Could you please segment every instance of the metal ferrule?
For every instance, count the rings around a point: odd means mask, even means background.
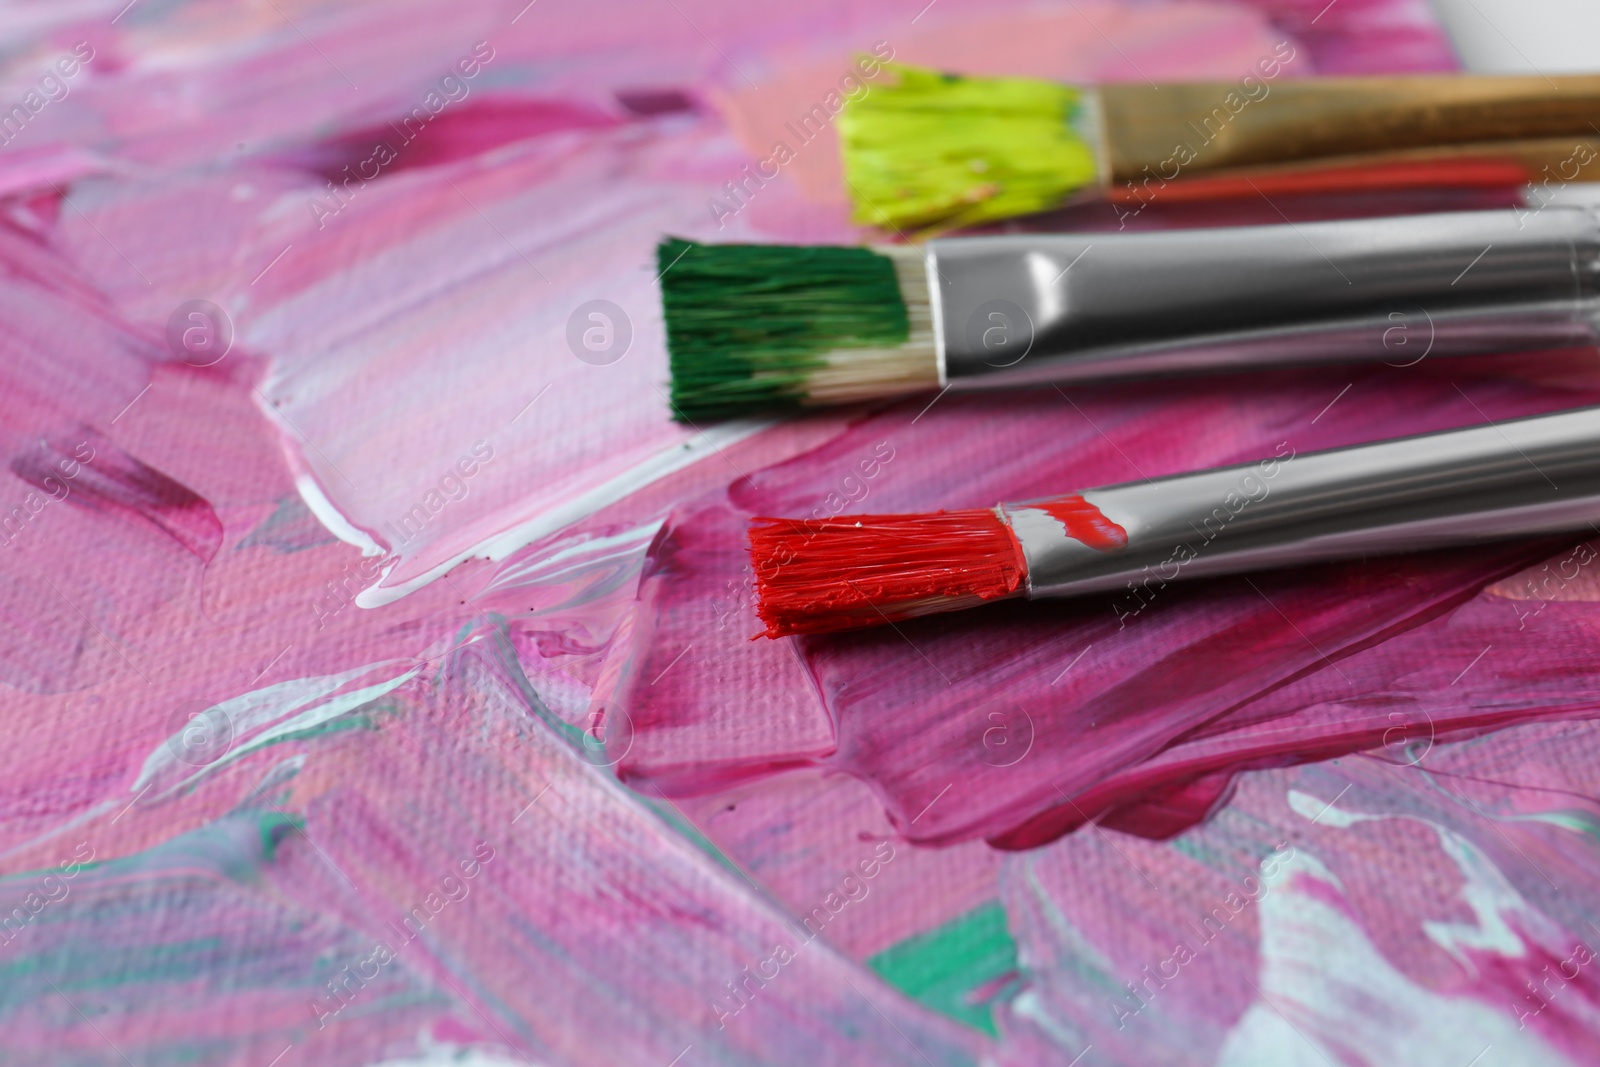
[[[1286,442],[1260,462],[1084,491],[1075,497],[1000,506],[1027,558],[1029,596],[1060,596],[1125,589],[1141,597],[1175,580],[1336,559],[1448,546],[1539,533],[1588,530],[1600,535],[1600,406],[1472,428],[1300,455]]]
[[[1600,222],[1588,207],[1548,206],[1540,210],[1496,210],[1298,224],[1175,231],[945,238],[929,242],[928,259],[942,381],[956,387],[1000,387],[1352,361],[1380,361],[1404,367],[1429,357],[1595,344],[1600,338]]]

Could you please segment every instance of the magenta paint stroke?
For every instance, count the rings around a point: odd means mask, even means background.
[[[260,762],[241,806],[188,834],[81,872],[48,922],[32,925],[0,962],[9,973],[0,1002],[8,1048],[20,1053],[58,1043],[62,999],[97,1017],[104,1040],[141,1059],[189,1048],[213,1063],[249,1062],[288,1046],[319,1063],[367,1063],[393,1044],[426,1035],[468,1046],[508,1047],[541,1062],[664,1062],[693,1044],[704,1062],[977,1064],[986,1041],[880,987],[869,972],[823,942],[810,945],[723,1026],[715,1003],[727,980],[797,935],[797,924],[690,842],[544,721],[546,714],[505,646],[484,645],[449,656],[430,677],[365,708],[359,727],[330,734],[312,758]],[[92,1058],[95,1029],[83,1026],[69,1039]],[[196,1002],[196,990],[218,973],[234,979]],[[26,894],[34,878],[24,874],[0,890]],[[167,913],[183,919],[162,925],[138,918]]]
[[[967,616],[910,622],[891,629],[793,642],[809,686],[785,685],[782,725],[755,754],[719,740],[737,731],[737,708],[760,688],[739,689],[741,674],[800,670],[767,643],[749,644],[749,580],[739,530],[749,514],[807,514],[825,503],[855,458],[887,440],[898,458],[867,492],[870,510],[925,511],[1169,473],[1182,464],[1219,464],[1384,436],[1562,407],[1591,395],[1492,374],[1472,378],[1381,368],[1359,373],[1258,379],[1247,402],[1228,381],[1192,382],[1181,401],[1152,399],[1138,386],[992,399],[945,398],[939,422],[916,418],[924,401],[892,407],[810,454],[753,475],[662,528],[640,589],[656,626],[623,695],[637,735],[621,772],[658,789],[686,792],[805,759],[859,775],[884,796],[896,829],[915,840],[943,843],[982,835],[1012,847],[1039,843],[1141,797],[1253,760],[1314,758],[1381,744],[1396,720],[1354,729],[1332,709],[1298,719],[1278,751],[1227,750],[1230,756],[1177,775],[1141,774],[1140,768],[1180,740],[1226,734],[1236,710],[1307,675],[1335,692],[1350,686],[1340,659],[1454,610],[1488,585],[1568,546],[1552,541],[1329,566],[1198,585],[1148,583],[1135,592],[1143,606],[1135,615],[1117,598],[1064,605],[1008,605]],[[1016,765],[995,766],[990,712],[1023,717],[1034,748]],[[1226,778],[1182,800],[1189,816],[1150,823],[1157,834],[1174,832],[1210,811]],[[1489,726],[1463,708],[1434,716],[1440,731]],[[1533,698],[1497,722],[1545,712]],[[1509,610],[1499,616],[1503,632],[1515,631],[1520,618]],[[699,653],[673,660],[693,640]]]
[[[996,877],[1005,855],[977,841],[937,850],[912,846],[899,838],[872,791],[859,780],[813,767],[741,782],[715,792],[674,799],[672,804],[728,857],[770,889],[789,911],[855,958],[864,958],[982,906],[997,897]],[[861,877],[862,863],[876,857],[883,842],[893,843],[893,861],[880,864],[872,880]],[[849,906],[832,901],[829,894],[843,895]]]
[[[7,687],[0,796],[0,1054],[19,1062],[272,1064],[1071,1063],[1089,1044],[1146,1063],[1165,1049],[1141,1024],[1169,1011],[1177,1062],[1281,1049],[1251,981],[1335,1060],[1373,1060],[1422,1028],[1456,1025],[1461,1004],[1505,1006],[1506,1046],[1590,1059],[1595,1027],[1573,943],[1592,870],[1589,740],[1577,722],[1594,708],[1590,586],[1536,577],[1571,555],[1525,547],[1263,587],[1334,663],[1287,638],[1269,610],[1216,590],[1163,590],[1116,642],[1084,652],[1074,618],[1041,619],[1033,660],[978,641],[911,635],[970,697],[987,677],[1024,696],[1051,661],[1039,722],[975,702],[949,721],[913,649],[746,641],[738,524],[755,505],[918,507],[987,502],[1059,477],[1108,480],[1238,458],[1468,420],[1452,380],[1493,418],[1586,398],[1595,384],[1550,362],[1367,376],[1319,417],[1348,379],[1323,374],[1263,381],[1259,400],[1209,387],[1014,398],[1018,434],[996,436],[993,400],[840,412],[706,436],[667,423],[655,283],[642,258],[663,230],[707,237],[704,198],[752,160],[708,102],[806,59],[927,32],[969,44],[1022,4],[754,5],[623,0],[603,17],[557,5],[330,3],[126,5],[119,1],[0,14],[0,99],[21,99],[80,40],[94,55],[0,153],[1,509],[23,508],[0,557],[0,682]],[[1319,835],[1271,892],[1229,920],[1227,970],[1140,1008],[1122,1039],[1084,960],[1121,986],[1172,958],[1162,900],[1136,922],[1112,910],[1142,891],[1120,848],[1181,895],[1192,842],[1220,888],[1295,833]],[[865,961],[1000,901],[1019,954],[990,1037],[885,983]],[[1320,14],[1299,3],[1219,8],[1213,24],[1306,43],[1320,71],[1447,67],[1443,39],[1414,0],[1343,0]],[[1154,71],[1232,76],[1244,39],[1174,40],[1171,5],[1109,5],[1114,41],[1089,43],[1090,70],[1121,70],[1123,49]],[[1216,646],[1241,675],[1165,694],[1150,680],[1108,744],[1053,745],[1107,687],[1136,687],[1168,636],[1192,657]],[[848,241],[844,217],[775,182],[721,237]],[[1257,770],[1360,748],[1390,760],[1377,771],[1474,790],[1466,806],[1323,778],[1348,764]],[[230,353],[203,367],[168,347],[169,317],[189,300],[210,300],[234,327]],[[615,363],[583,361],[566,342],[572,311],[602,298],[628,313],[632,341]],[[1051,779],[1120,813],[1065,838]],[[1363,1021],[1350,994],[1351,971],[1383,975],[1393,1017]],[[370,140],[409,114],[415,136],[374,173]],[[1412,851],[1429,866],[1420,886],[1375,885]],[[1328,935],[1366,953],[1323,963],[1296,947]],[[1312,819],[1286,799],[1283,782],[1336,808]],[[345,200],[336,216],[307,208],[337,175]],[[1062,431],[1054,453],[1015,440],[1024,426]],[[1037,835],[1020,854],[984,844],[1022,827]],[[905,682],[870,697],[871,668]],[[1579,891],[1560,898],[1540,887],[1537,870]]]
[[[1175,844],[1083,833],[1008,859],[1001,880],[1022,953],[1041,980],[1007,1009],[1017,1052],[1093,1043],[1107,1063],[1229,1064],[1283,1062],[1318,1050],[1334,1063],[1379,1062],[1408,1047],[1414,1060],[1477,1056],[1487,1044],[1527,1063],[1581,1063],[1593,1059],[1600,981],[1584,958],[1598,946],[1593,907],[1570,890],[1594,877],[1595,851],[1582,842],[1595,825],[1593,732],[1585,723],[1544,723],[1516,727],[1467,744],[1442,746],[1417,766],[1372,755],[1245,776],[1228,808]]]

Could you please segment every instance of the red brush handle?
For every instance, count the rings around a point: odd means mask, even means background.
[[[1179,179],[1161,188],[1158,198],[1170,202],[1198,202],[1266,196],[1409,190],[1423,188],[1511,188],[1526,184],[1532,179],[1528,167],[1514,160],[1487,158],[1457,158],[1436,160],[1350,165],[1304,170],[1245,173]],[[1123,186],[1109,190],[1107,196],[1114,203],[1145,203],[1136,187]]]

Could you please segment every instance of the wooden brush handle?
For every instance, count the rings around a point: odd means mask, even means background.
[[[1353,164],[1347,160],[1212,172],[1175,182],[1161,190],[1162,203],[1190,203],[1226,200],[1256,200],[1281,196],[1389,192],[1419,189],[1510,189],[1528,184],[1539,170],[1510,156],[1478,152],[1412,161],[1407,153],[1367,157]],[[1124,184],[1106,190],[1106,197],[1111,203],[1135,206],[1134,215],[1152,198],[1137,187]]]
[[[1108,182],[1113,185],[1155,177],[1168,181],[1200,173],[1337,157],[1348,157],[1471,143],[1480,153],[1486,144],[1570,137],[1573,151],[1583,142],[1600,151],[1600,75],[1523,76],[1432,75],[1181,84],[1158,87],[1142,84],[1105,85],[1098,92]]]

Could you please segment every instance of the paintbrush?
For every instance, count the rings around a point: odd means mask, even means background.
[[[1260,462],[1091,489],[1064,496],[981,509],[917,515],[863,515],[821,519],[755,518],[749,537],[761,615],[769,637],[860,628],[1012,598],[1061,597],[1122,591],[1111,606],[1125,623],[1173,581],[1329,560],[1450,546],[1534,534],[1579,530],[1600,531],[1600,406],[1512,421],[1300,455],[1286,444]]]
[[[1295,56],[1292,46],[1281,45],[1238,82],[1106,85],[1086,88],[1024,78],[968,78],[890,64],[890,77],[845,104],[837,120],[846,182],[857,222],[889,229],[950,228],[1047,210],[1080,196],[1105,196],[1131,206],[1161,199],[1441,186],[1515,186],[1548,174],[1559,184],[1574,180],[1597,153],[1600,76],[1427,75],[1273,80]]]
[[[1541,210],[1464,212],[1313,223],[1134,233],[952,237],[913,247],[702,245],[669,238],[658,249],[675,418],[688,422],[886,397],[940,387],[986,388],[1254,369],[1342,361],[1381,361],[1404,366],[1432,356],[1588,345],[1597,341],[1600,222],[1588,208],[1552,205]]]

